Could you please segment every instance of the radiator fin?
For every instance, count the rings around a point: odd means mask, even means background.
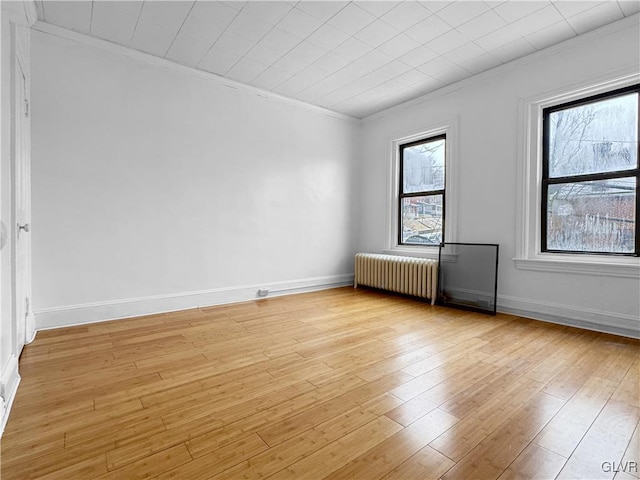
[[[430,299],[432,304],[436,302],[437,286],[438,264],[437,260],[389,255],[364,253],[357,253],[355,257],[355,273],[354,286],[363,285],[409,295]]]

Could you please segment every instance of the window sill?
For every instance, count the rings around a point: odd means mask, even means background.
[[[515,265],[517,269],[549,272],[579,274],[629,278],[640,278],[640,259],[634,257],[613,259],[600,257],[596,257],[588,259],[572,257],[566,258],[559,258],[559,256],[551,256],[547,258],[513,258]]]

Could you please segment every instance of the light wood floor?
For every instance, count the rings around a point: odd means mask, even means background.
[[[21,357],[22,382],[2,442],[2,479],[50,478],[71,479],[205,478],[340,479],[613,478],[631,480],[639,478],[640,408],[640,341],[502,315],[496,317],[437,307],[419,301],[364,289],[343,288],[280,298],[41,332]]]

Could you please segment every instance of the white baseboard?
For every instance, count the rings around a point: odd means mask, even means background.
[[[76,305],[36,310],[36,330],[43,330],[160,313],[253,300],[258,299],[257,292],[258,288],[267,288],[271,297],[353,285],[353,274],[338,275],[283,282],[276,282],[177,294]],[[510,296],[499,295],[497,301],[497,312],[507,313],[538,320],[635,338],[640,338],[640,319],[632,315],[623,314],[550,303]]]
[[[18,370],[18,361],[15,355],[11,355],[0,376],[0,394],[1,398],[0,403],[1,416],[0,421],[0,437],[1,437],[9,417],[10,411],[17,392],[18,386],[20,382],[20,376]]]
[[[353,285],[353,274],[336,275],[289,281],[240,286],[193,292],[186,292],[175,294],[75,305],[41,309],[35,311],[36,330],[41,330],[86,324],[105,321],[217,305],[240,302],[258,299],[257,291],[261,288],[269,289],[268,297],[272,297]]]
[[[601,332],[614,334],[634,338],[640,338],[640,318],[633,315],[616,313],[543,302],[508,296],[498,295],[497,304],[497,312],[512,314],[528,318]]]

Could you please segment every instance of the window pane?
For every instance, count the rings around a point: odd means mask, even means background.
[[[411,193],[431,191],[444,189],[445,144],[445,139],[439,139],[408,147],[403,147],[403,193]]]
[[[422,196],[403,198],[401,204],[402,226],[402,243],[425,245],[423,244],[436,245],[442,242],[443,207],[442,202],[444,196],[440,195]]]
[[[629,169],[637,167],[638,115],[638,93],[633,93],[550,113],[548,118],[549,137],[548,141],[549,177],[558,177]]]
[[[551,250],[561,250],[591,252],[633,253],[635,249],[635,227],[636,181],[635,177],[606,180],[550,185],[548,192],[547,215],[547,248]]]

